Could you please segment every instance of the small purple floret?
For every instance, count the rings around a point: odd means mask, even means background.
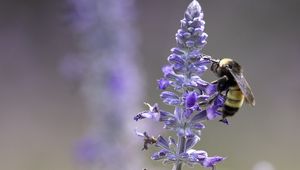
[[[225,158],[219,156],[215,156],[213,157],[209,157],[205,158],[203,162],[202,163],[201,162],[202,166],[207,167],[211,167],[211,168],[215,166],[216,164],[224,160]]]
[[[190,108],[194,106],[197,100],[197,94],[195,92],[191,92],[187,94],[185,102],[186,103],[186,107]]]
[[[158,80],[157,79],[158,87],[160,90],[165,90],[170,84],[169,80],[165,79],[166,78],[162,78]]]

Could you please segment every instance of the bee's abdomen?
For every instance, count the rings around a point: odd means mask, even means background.
[[[223,118],[230,116],[233,116],[239,109],[240,108],[229,107],[231,106],[224,105],[223,108],[223,112],[222,110],[223,114]]]
[[[242,105],[244,101],[244,96],[239,87],[237,86],[232,86],[234,87],[230,87],[228,91],[227,91],[225,103],[223,108],[223,112],[225,116],[233,116],[238,110]]]

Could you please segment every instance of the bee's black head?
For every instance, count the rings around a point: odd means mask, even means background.
[[[226,69],[230,69],[237,73],[241,73],[242,72],[242,68],[241,67],[237,62],[233,60],[228,58],[223,58],[225,59],[220,60],[219,65],[221,68]]]

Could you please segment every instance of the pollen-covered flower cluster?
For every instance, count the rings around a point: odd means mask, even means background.
[[[174,164],[174,170],[180,170],[183,164],[191,166],[198,164],[207,167],[213,168],[217,163],[221,162],[224,158],[219,156],[208,156],[206,151],[192,149],[200,140],[201,130],[205,128],[203,122],[207,120],[212,120],[221,115],[218,111],[224,104],[224,97],[218,94],[216,85],[200,79],[203,74],[208,68],[207,66],[211,61],[203,57],[202,49],[206,44],[207,35],[204,31],[205,23],[203,19],[203,12],[199,3],[195,0],[193,0],[189,5],[184,15],[184,19],[180,21],[181,25],[175,36],[176,40],[177,46],[171,49],[171,53],[168,59],[169,64],[162,68],[163,78],[158,80],[158,88],[162,91],[160,95],[163,102],[167,105],[175,106],[174,112],[165,111],[159,108],[158,104],[151,105],[146,103],[149,109],[138,114],[133,118],[137,121],[146,118],[164,123],[164,128],[175,132],[178,137],[177,141],[170,136],[168,140],[161,136],[157,138],[156,146],[162,149],[151,156],[152,160],[163,160],[164,163],[170,163]],[[138,135],[144,137],[141,132],[137,132]],[[211,102],[207,102],[212,98]]]

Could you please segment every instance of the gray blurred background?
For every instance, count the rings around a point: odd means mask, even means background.
[[[300,42],[300,1],[258,0],[245,1],[233,0],[199,0],[205,14],[206,30],[209,36],[204,51],[209,54],[216,57],[226,56],[235,59],[243,65],[246,77],[252,87],[256,100],[255,108],[245,105],[236,116],[230,119],[231,125],[226,126],[216,121],[206,123],[207,127],[203,132],[202,140],[197,147],[208,151],[212,155],[226,156],[227,160],[218,166],[218,170],[250,170],[257,162],[266,161],[272,163],[276,170],[296,170],[300,161],[300,114],[298,109],[300,93],[299,64]],[[0,148],[0,169],[11,170],[78,170],[72,156],[73,143],[80,138],[88,125],[84,102],[77,89],[78,84],[64,79],[58,71],[58,65],[62,58],[75,49],[76,39],[70,30],[64,16],[68,11],[64,1],[28,0],[1,0],[0,11]],[[140,66],[145,74],[145,90],[147,94],[141,104],[142,110],[144,101],[151,103],[159,101],[159,92],[156,88],[156,80],[162,76],[160,69],[169,54],[169,49],[176,45],[174,37],[189,1],[185,0],[137,0],[138,19],[137,26],[140,32]],[[205,75],[208,80],[213,80],[213,76]],[[161,165],[155,162],[155,166]]]

